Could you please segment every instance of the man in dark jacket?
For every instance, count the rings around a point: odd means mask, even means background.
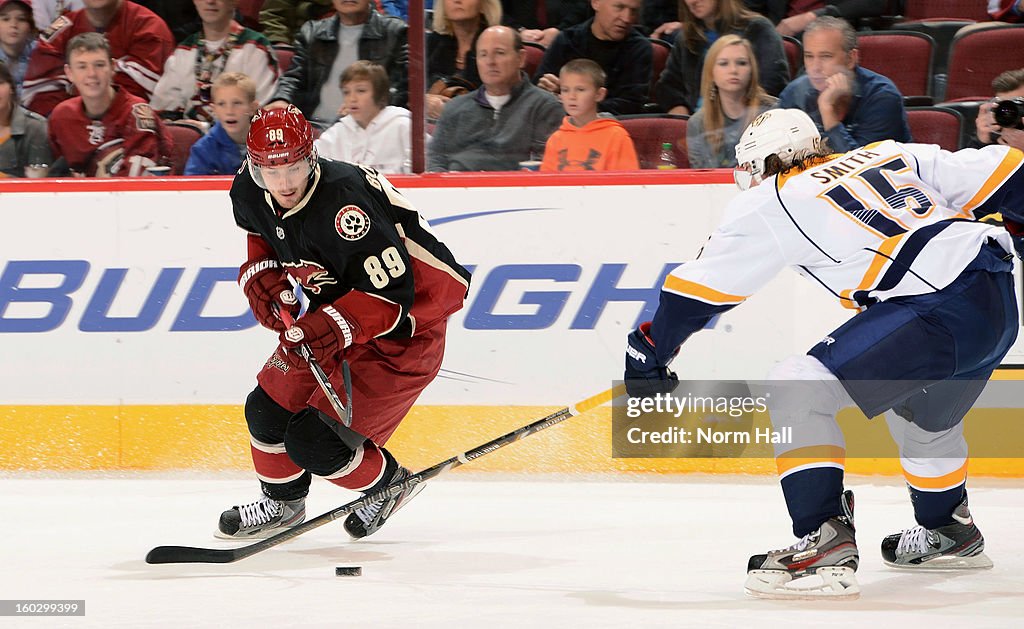
[[[290,47],[293,43],[296,35],[303,24],[310,20],[315,20],[325,17],[333,8],[332,0],[265,0],[260,10],[259,21],[263,33],[275,46],[282,45]]]
[[[779,109],[801,109],[809,115],[834,151],[844,153],[877,141],[889,139],[899,142],[911,142],[911,136],[902,96],[891,80],[857,65],[858,56],[856,33],[845,20],[827,16],[818,18],[806,28],[803,41],[805,74],[795,79],[780,93],[778,105]]]
[[[599,105],[600,110],[616,115],[640,113],[646,100],[652,75],[652,47],[643,35],[634,28],[639,19],[642,0],[593,0],[594,18],[562,31],[547,50],[534,78],[538,86],[555,94],[560,92],[558,74],[562,66],[573,59],[586,58],[597,62],[606,73],[608,95]]]
[[[379,14],[371,6],[373,0],[333,0],[337,14],[328,18],[310,21],[303,25],[295,39],[295,54],[287,72],[280,78],[277,89],[268,107],[272,108],[294,103],[309,120],[329,125],[337,119],[342,100],[339,80],[343,70],[357,60],[367,60],[381,65],[388,73],[391,84],[390,105],[405,106],[407,99],[407,24],[398,18]]]
[[[538,43],[546,48],[551,44],[556,36],[563,30],[585,21],[593,15],[590,0],[502,0],[502,23],[519,31],[524,42]],[[667,2],[675,0],[663,0]]]
[[[559,127],[563,114],[562,106],[552,95],[533,85],[521,70],[525,57],[522,41],[517,32],[505,26],[490,26],[482,32],[476,44],[478,70],[483,84],[480,88],[451,100],[443,110],[430,143],[427,166],[429,171],[500,171],[517,170],[521,161],[529,160],[532,152],[542,156],[547,138]]]

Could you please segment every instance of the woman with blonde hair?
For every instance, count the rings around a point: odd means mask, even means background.
[[[502,24],[502,6],[500,0],[442,0],[435,2],[432,24],[432,32],[428,33],[426,41],[426,65],[428,94],[426,100],[427,118],[437,119],[450,98],[474,89],[480,84],[475,55],[475,43],[480,33],[487,27]]]
[[[679,0],[679,11],[681,26],[676,34],[675,43],[656,86],[656,100],[661,109],[671,114],[691,114],[700,108],[699,93],[705,56],[717,38],[730,34],[737,35],[749,41],[759,68],[759,83],[769,95],[778,95],[788,82],[788,67],[781,37],[768,19],[748,10],[740,0]]]
[[[687,148],[691,168],[713,168],[732,167],[736,165],[735,146],[748,124],[759,114],[775,105],[777,99],[766,94],[758,80],[758,67],[750,41],[735,35],[723,35],[711,47],[704,62],[701,84],[702,107],[691,117],[687,125]]]

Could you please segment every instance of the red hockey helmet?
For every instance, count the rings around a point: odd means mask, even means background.
[[[250,165],[258,167],[275,167],[293,163],[310,157],[313,152],[313,134],[311,125],[294,105],[289,105],[285,108],[275,109],[259,109],[254,116],[247,136],[246,147]]]
[[[312,128],[299,109],[291,104],[284,108],[274,109],[259,109],[253,117],[246,141],[248,169],[255,182],[262,188],[267,189],[267,185],[261,172],[261,168],[273,168],[293,164],[304,161],[308,167],[308,176],[312,177],[316,166],[317,154],[313,144],[313,135]]]

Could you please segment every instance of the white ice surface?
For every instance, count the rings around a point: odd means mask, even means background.
[[[778,483],[760,478],[676,478],[667,480],[515,479],[455,474],[436,480],[374,537],[348,544],[338,521],[233,565],[146,565],[142,558],[153,545],[169,544],[227,548],[210,535],[220,510],[254,496],[255,482],[241,478],[97,477],[46,478],[19,476],[0,478],[0,599],[86,599],[85,618],[0,618],[0,627],[343,627],[366,628],[389,627],[803,627],[1019,627],[1024,610],[1024,537],[1021,533],[1024,482],[974,481],[970,500],[996,568],[988,571],[954,574],[909,574],[884,568],[877,549],[881,537],[913,523],[906,490],[895,481],[848,478],[856,493],[862,595],[858,601],[775,602],[749,599],[741,592],[748,555],[793,542]],[[318,480],[307,503],[313,516],[342,504],[353,495]],[[362,565],[362,577],[335,577],[335,565]]]

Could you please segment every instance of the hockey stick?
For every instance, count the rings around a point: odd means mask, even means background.
[[[347,361],[342,360],[342,371],[346,397],[349,402],[348,408],[344,405],[330,382],[328,377],[314,357],[308,345],[304,343],[299,345],[299,354],[304,358],[323,392],[345,427],[350,427],[352,422],[352,393],[350,369]],[[278,310],[278,315],[287,327],[291,327],[294,321],[290,313],[284,310]]]
[[[528,424],[490,441],[387,486],[376,492],[364,496],[289,529],[252,544],[233,549],[212,549],[177,546],[160,546],[152,549],[147,555],[145,561],[150,564],[181,563],[232,563],[271,548],[330,522],[343,517],[371,503],[400,494],[449,470],[467,463],[570,418],[600,406],[624,393],[623,384],[612,388]]]

